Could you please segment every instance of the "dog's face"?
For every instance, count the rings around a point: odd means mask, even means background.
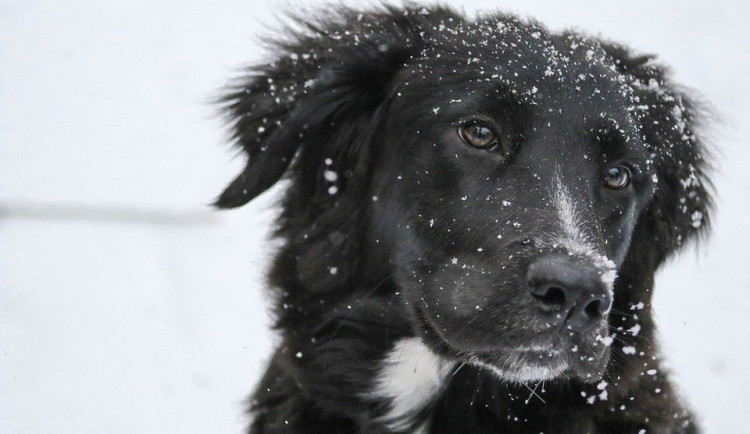
[[[608,357],[608,319],[617,269],[623,262],[638,217],[653,194],[654,168],[634,114],[630,97],[616,74],[600,61],[590,60],[592,48],[573,40],[557,48],[567,60],[552,77],[538,73],[549,65],[551,56],[529,50],[509,65],[505,56],[493,56],[497,46],[476,48],[477,61],[455,74],[450,59],[428,59],[404,72],[394,87],[395,95],[378,141],[382,147],[373,190],[372,236],[391,246],[399,283],[428,344],[455,359],[489,366],[506,380],[523,381],[549,379],[564,375],[590,379],[600,378]]]
[[[312,303],[310,294],[334,294],[331,299],[376,290],[359,286],[391,278],[413,329],[429,347],[448,359],[488,367],[505,380],[517,382],[563,378],[596,381],[608,363],[613,302],[633,298],[621,276],[648,280],[663,260],[704,227],[709,201],[703,182],[701,146],[693,131],[694,113],[688,98],[671,87],[662,68],[622,48],[568,34],[550,34],[539,26],[500,16],[471,23],[447,10],[426,11],[421,9],[395,15],[350,15],[348,24],[332,24],[323,36],[301,37],[297,44],[280,46],[286,53],[270,66],[259,69],[225,98],[236,137],[250,157],[248,166],[217,200],[222,208],[242,205],[278,180],[294,160],[278,234],[287,239],[276,281],[300,294],[286,293],[291,303]],[[310,314],[301,308],[282,318],[290,328]],[[326,312],[321,303],[310,305],[309,312]]]

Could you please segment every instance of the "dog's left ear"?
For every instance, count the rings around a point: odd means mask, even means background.
[[[666,68],[654,62],[653,56],[632,54],[625,47],[603,43],[604,50],[614,61],[619,71],[628,77],[640,110],[641,131],[651,152],[651,156],[656,172],[654,197],[647,210],[639,220],[631,247],[640,251],[641,261],[645,260],[642,256],[649,252],[649,268],[654,271],[671,255],[688,242],[698,238],[708,230],[711,205],[711,185],[706,172],[708,168],[707,151],[699,134],[705,113],[690,96],[669,80]]]
[[[246,167],[218,198],[215,204],[221,208],[231,208],[243,205],[270,187],[286,174],[291,180],[284,199],[276,234],[289,239],[281,253],[281,269],[273,275],[293,280],[287,287],[299,282],[306,289],[315,292],[344,288],[357,268],[358,249],[361,236],[359,220],[370,202],[366,194],[374,149],[373,142],[395,91],[398,75],[410,60],[418,57],[424,48],[423,31],[429,21],[446,18],[450,12],[437,8],[427,15],[422,9],[399,8],[383,6],[380,10],[365,12],[343,9],[336,16],[320,19],[305,17],[295,19],[296,28],[286,30],[292,41],[272,42],[272,51],[276,57],[271,63],[252,69],[233,86],[221,102],[230,121],[233,137],[249,157]]]
[[[308,196],[328,192],[341,193],[345,180],[340,178],[355,168],[347,166],[362,134],[371,134],[373,113],[386,101],[392,80],[408,58],[419,50],[420,37],[414,14],[394,13],[387,8],[382,12],[362,15],[344,9],[340,17],[324,20],[295,19],[303,31],[288,29],[293,41],[271,41],[271,50],[277,57],[268,64],[252,68],[232,86],[224,97],[219,101],[230,122],[232,137],[248,156],[247,166],[216,200],[215,205],[221,208],[231,208],[243,205],[270,187],[280,179],[299,152],[300,166],[303,178],[298,180]]]

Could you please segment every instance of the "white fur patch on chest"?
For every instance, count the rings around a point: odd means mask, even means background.
[[[444,386],[447,376],[453,365],[436,355],[430,350],[417,338],[406,338],[398,341],[384,359],[380,371],[375,380],[370,397],[378,399],[388,399],[390,403],[388,410],[379,420],[394,431],[403,431],[411,425],[415,416],[435,399]],[[427,430],[424,425],[417,431],[421,432]]]

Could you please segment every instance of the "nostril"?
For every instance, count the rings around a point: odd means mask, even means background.
[[[600,300],[596,299],[591,301],[585,306],[584,311],[585,315],[590,319],[598,319],[602,314],[601,308],[602,304]]]
[[[601,295],[603,296],[593,298],[585,305],[583,310],[586,317],[592,320],[600,319],[602,317],[607,314],[611,306],[611,299],[606,295]]]
[[[561,288],[554,286],[548,286],[545,290],[532,293],[533,297],[540,302],[545,305],[549,307],[561,307],[565,305],[566,299],[565,290]]]

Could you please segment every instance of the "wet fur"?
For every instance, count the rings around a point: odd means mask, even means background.
[[[538,32],[554,44],[576,34],[551,35],[539,24],[496,13],[472,20],[448,8],[385,7],[363,11],[342,9],[332,18],[298,18],[282,38],[270,40],[272,62],[251,68],[232,85],[221,100],[235,139],[248,156],[248,165],[216,201],[220,208],[240,207],[284,177],[289,180],[275,234],[283,241],[269,276],[275,304],[276,328],[283,338],[250,402],[251,433],[391,433],[382,418],[392,404],[389,398],[372,392],[385,360],[400,340],[418,336],[450,365],[453,356],[421,327],[418,293],[426,294],[430,305],[441,302],[432,290],[420,288],[411,272],[438,285],[445,269],[423,269],[455,256],[479,270],[506,264],[517,275],[534,254],[532,248],[515,246],[517,259],[508,259],[507,245],[488,246],[481,256],[467,249],[502,235],[510,241],[542,227],[533,224],[555,214],[530,204],[526,215],[513,206],[536,192],[533,177],[502,188],[509,205],[501,223],[515,219],[524,225],[496,228],[474,220],[476,215],[506,208],[492,197],[450,201],[456,183],[481,190],[484,162],[472,163],[475,153],[465,158],[474,172],[451,166],[436,157],[388,154],[391,145],[430,132],[407,130],[432,114],[447,111],[448,101],[434,107],[428,101],[436,91],[460,99],[467,92],[463,80],[480,76],[469,54],[482,55],[480,34],[466,29],[509,26],[531,45]],[[571,377],[516,385],[477,365],[456,362],[438,394],[399,425],[413,431],[427,422],[430,433],[488,432],[579,433],[696,432],[696,423],[675,394],[660,364],[650,308],[655,272],[665,261],[707,228],[710,204],[705,173],[705,151],[696,131],[701,115],[690,98],[670,81],[665,67],[620,45],[580,36],[597,55],[596,66],[606,65],[632,89],[639,105],[648,106],[630,127],[647,148],[650,174],[634,208],[638,213],[618,221],[627,235],[613,241],[623,249],[617,264],[613,309],[607,321],[615,335],[604,376],[607,395],[602,397],[601,382]],[[439,54],[445,62],[462,66],[440,81],[418,66]],[[485,311],[523,310],[523,302],[515,295],[506,301],[483,305]],[[533,122],[533,115],[512,105],[503,110],[520,126]],[[576,192],[586,188],[562,167],[567,189]],[[580,203],[592,233],[609,236]],[[471,334],[459,339],[493,346],[487,335]],[[459,234],[461,226],[445,223],[452,217],[480,230]],[[626,109],[614,96],[601,103],[608,110]],[[596,118],[595,109],[575,108],[578,118]],[[415,157],[410,171],[397,172],[401,159]],[[481,302],[484,292],[471,288],[465,296]],[[521,150],[534,134],[516,134]],[[535,155],[543,177],[548,156]],[[520,316],[509,325],[514,331],[526,327]],[[426,233],[437,218],[435,237],[413,235]],[[506,88],[525,86],[505,76]],[[399,190],[397,176],[409,183],[408,191]],[[479,273],[471,284],[492,279]],[[637,354],[623,354],[624,347],[637,347]],[[467,308],[461,319],[479,315]],[[569,139],[560,131],[559,141]]]

